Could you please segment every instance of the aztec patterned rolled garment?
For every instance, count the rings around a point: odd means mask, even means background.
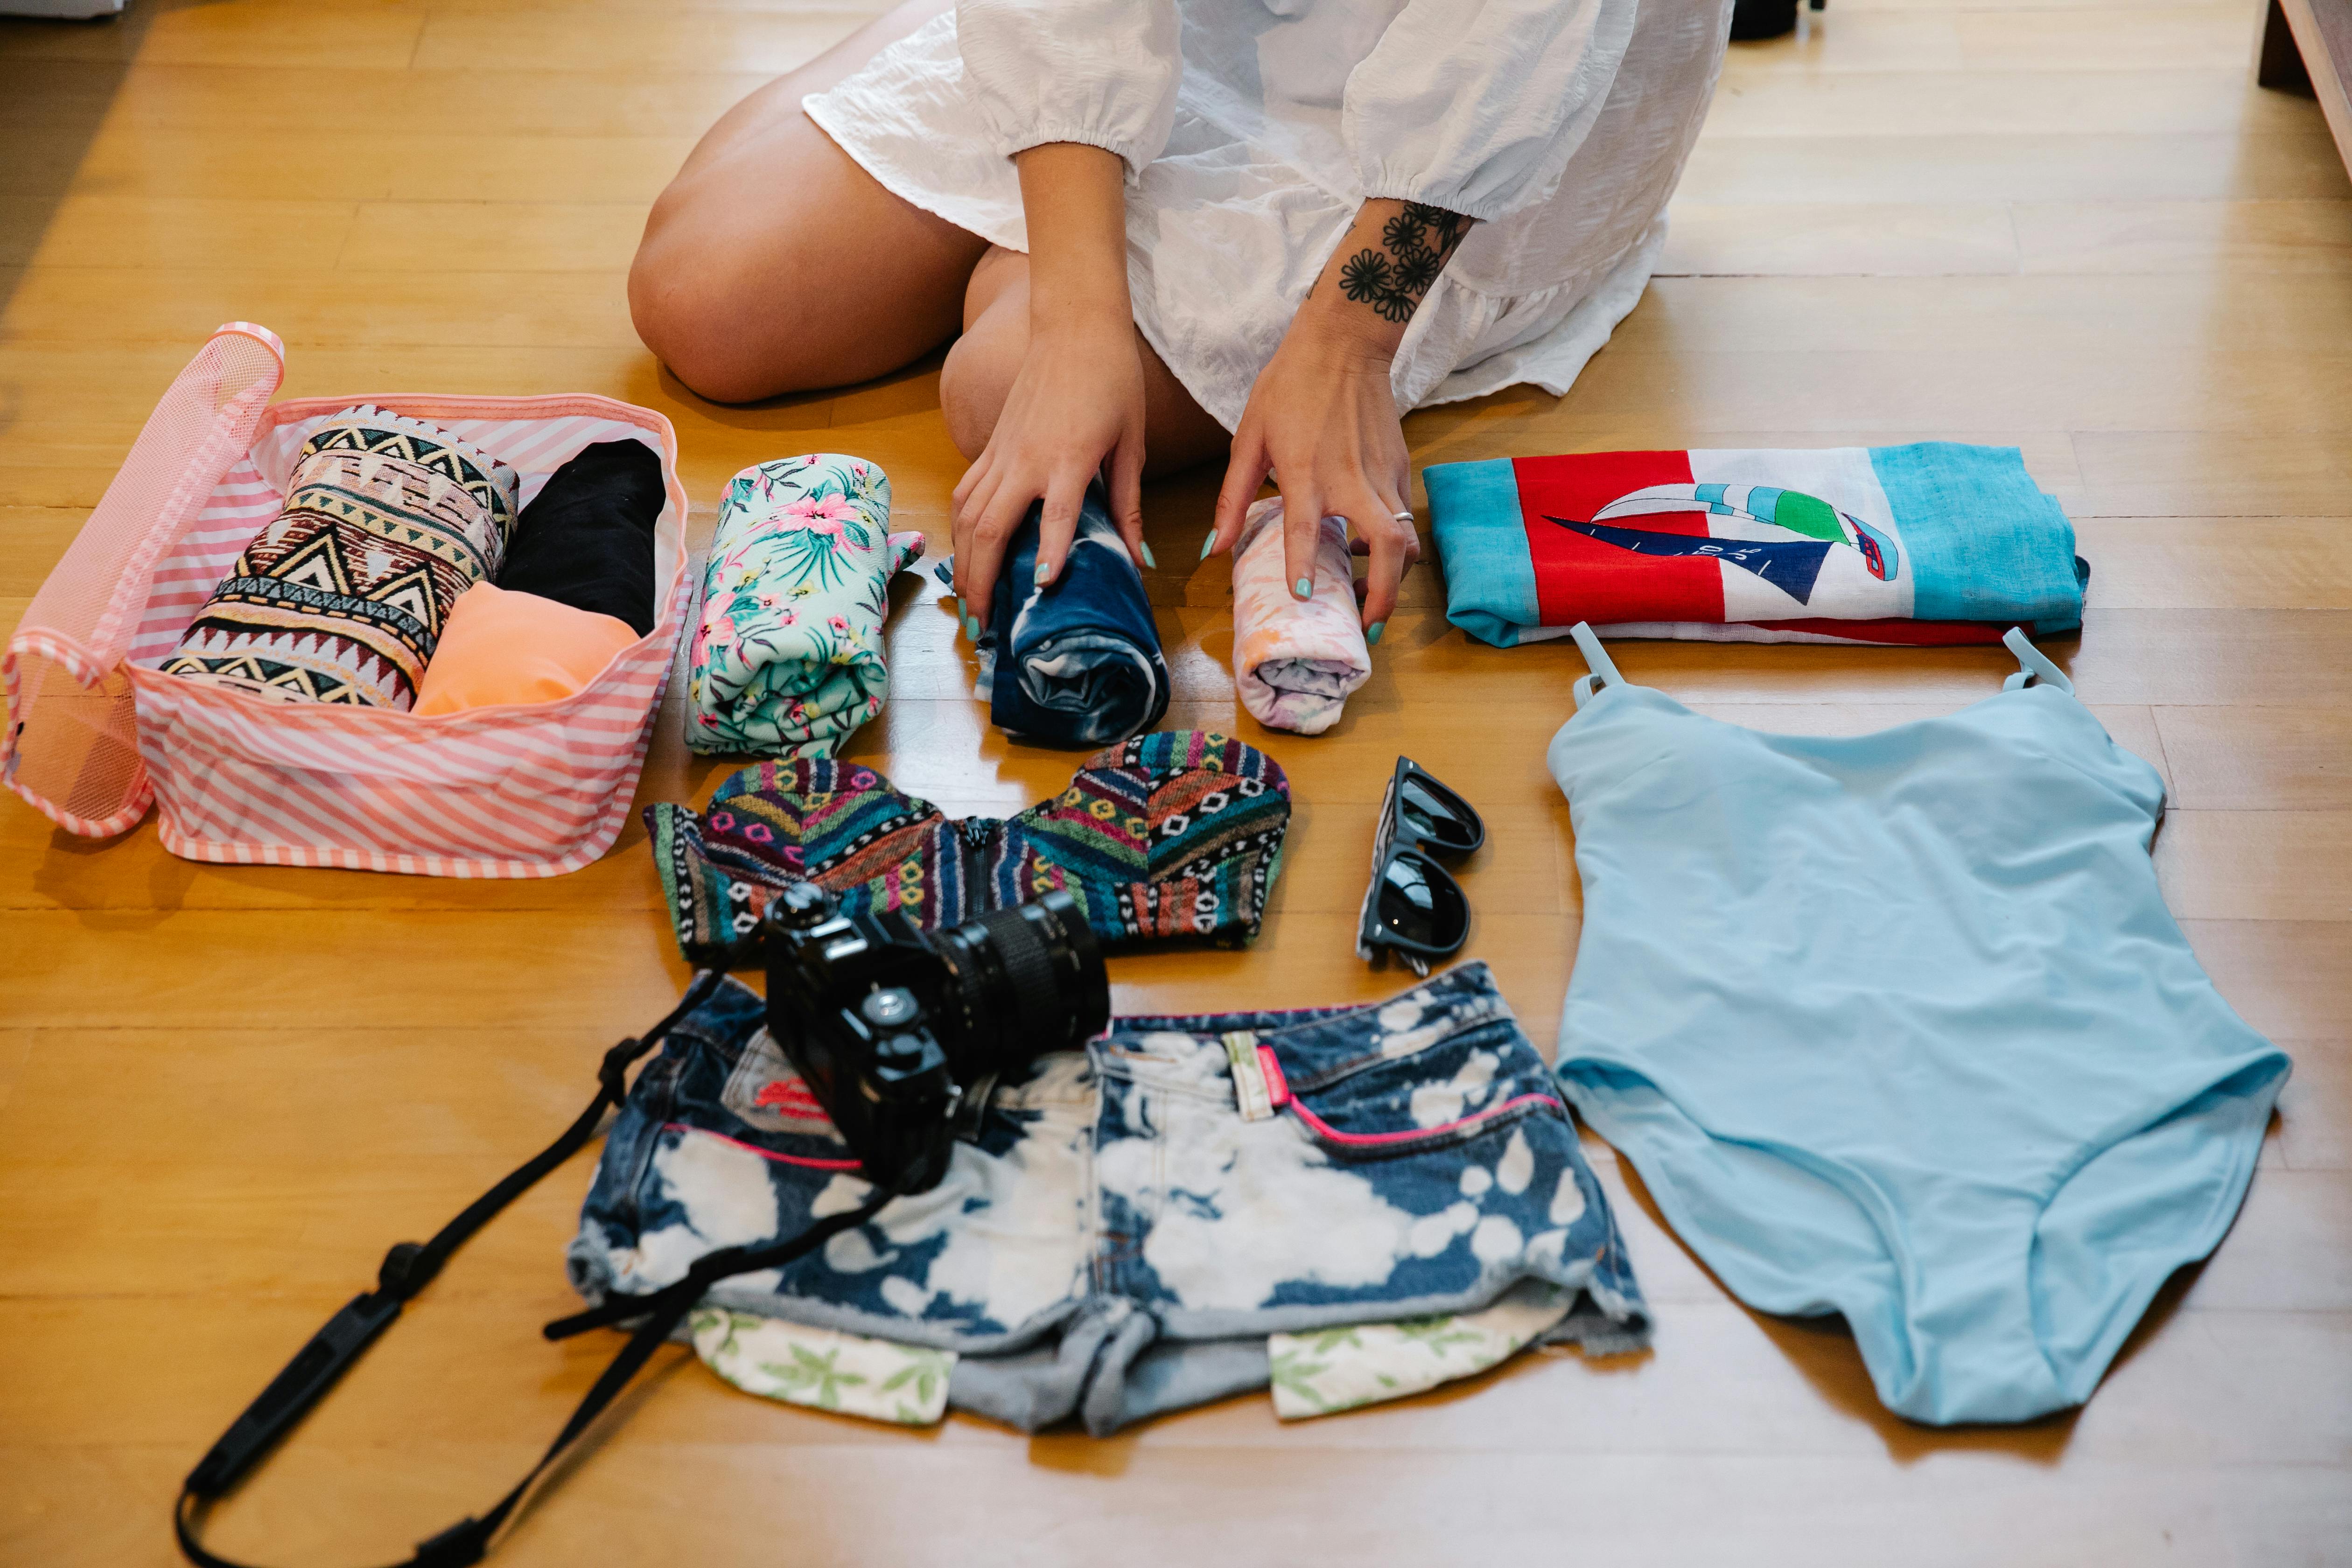
[[[1235,548],[1233,573],[1234,634],[1233,659],[1237,692],[1246,710],[1267,726],[1307,734],[1320,734],[1340,720],[1346,698],[1370,679],[1370,657],[1358,613],[1344,519],[1322,519],[1310,599],[1296,599],[1289,585],[1279,497],[1253,504]]]
[[[730,946],[751,935],[770,898],[793,882],[814,882],[838,896],[845,911],[898,910],[921,929],[937,929],[1065,888],[1080,902],[1092,930],[1106,943],[1187,936],[1234,945],[1254,938],[1278,867],[1289,815],[1288,783],[1279,764],[1258,750],[1213,732],[1162,731],[1092,755],[1062,794],[1010,818],[948,818],[929,803],[898,792],[872,768],[823,760],[781,762],[743,769],[723,782],[704,813],[665,803],[645,808],[650,844],[685,957],[698,964],[727,961]]]
[[[981,689],[990,696],[992,721],[1001,728],[1042,744],[1074,747],[1105,745],[1149,729],[1161,720],[1170,700],[1171,683],[1150,605],[1139,569],[1108,513],[1105,493],[1098,479],[1086,492],[1072,544],[1059,576],[1049,585],[1034,582],[1043,504],[1034,504],[1008,543],[995,585],[991,624],[976,644]],[[939,578],[952,586],[951,559],[937,569]]]
[[[424,671],[458,595],[493,575],[516,525],[518,477],[512,468],[464,440],[425,422],[362,405],[336,416],[310,437],[294,463],[282,510],[246,548],[161,668],[278,700],[412,709]]]
[[[880,467],[848,455],[815,454],[761,463],[736,474],[722,504],[705,578],[703,611],[691,644],[686,739],[692,751],[828,758],[855,730],[879,712],[889,685],[882,642],[890,577],[924,550],[920,532],[888,533],[889,484]]]
[[[2058,502],[2037,487],[2015,448],[1926,443],[1887,447],[1613,452],[1444,464],[1423,472],[1453,624],[1496,647],[1567,635],[1581,620],[1603,636],[1937,646],[1998,643],[2012,625],[2047,635],[2078,627],[2090,568],[2074,553],[2074,531]]]
[[[950,1405],[1031,1431],[1075,1417],[1097,1436],[1176,1408],[1271,1385],[1283,1417],[1320,1415],[1424,1389],[1482,1370],[1531,1342],[1570,1343],[1599,1356],[1643,1345],[1649,1317],[1605,1194],[1586,1165],[1559,1089],[1483,964],[1468,963],[1385,1000],[1356,1006],[1202,1016],[1118,1017],[1086,1051],[1045,1056],[992,1083],[937,1188],[903,1197],[794,1263],[717,1284],[688,1327],[697,1352],[725,1379],[755,1394],[904,1423],[929,1423]],[[673,1030],[615,1116],[566,1262],[573,1285],[593,1300],[658,1290],[718,1247],[761,1245],[863,1202],[870,1189],[807,1085],[765,1030],[761,999],[731,981]]]

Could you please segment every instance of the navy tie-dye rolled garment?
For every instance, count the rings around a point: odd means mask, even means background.
[[[982,689],[990,696],[992,721],[1004,731],[1049,746],[1090,747],[1114,743],[1158,724],[1170,701],[1171,682],[1143,580],[1108,512],[1105,493],[1098,480],[1087,491],[1071,549],[1059,576],[1051,585],[1034,583],[1043,507],[1034,503],[1011,540],[995,586],[990,628],[977,640]],[[941,581],[952,584],[952,560],[937,569]]]

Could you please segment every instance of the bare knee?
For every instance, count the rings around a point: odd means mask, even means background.
[[[641,253],[629,276],[628,295],[633,322],[643,342],[684,385],[701,397],[718,403],[749,403],[792,389],[775,374],[775,367],[743,353],[740,342],[726,331],[727,304],[701,279],[658,264],[648,264]]]
[[[1028,347],[1028,261],[1025,255],[991,246],[975,265],[964,292],[961,335],[951,344],[941,371],[940,388],[942,414],[952,439],[967,460],[976,460],[992,435]]]
[[[689,388],[716,402],[746,402],[787,393],[852,384],[898,369],[955,334],[965,285],[987,242],[893,195],[806,118],[787,78],[755,95],[714,131],[654,205],[631,269],[627,296],[639,336]],[[859,236],[858,254],[844,249],[844,235]]]
[[[687,387],[709,401],[734,404],[859,382],[895,368],[929,345],[876,327],[877,309],[889,309],[901,324],[926,315],[920,301],[882,290],[870,299],[845,285],[818,235],[771,223],[746,223],[737,171],[722,168],[709,174],[680,176],[655,205],[630,270],[627,291],[633,322],[642,341]],[[929,341],[934,343],[953,329],[951,321],[936,324]]]
[[[975,460],[986,446],[1002,411],[1026,348],[1025,321],[1016,332],[993,319],[997,312],[990,312],[954,342],[941,367],[940,385],[940,408],[951,439],[967,460]]]
[[[630,268],[626,290],[633,322],[641,340],[680,382],[701,397],[719,403],[750,402],[816,384],[798,376],[803,368],[781,360],[762,334],[748,330],[748,316],[762,309],[723,249],[714,251],[677,234],[675,223],[665,228],[658,205]]]

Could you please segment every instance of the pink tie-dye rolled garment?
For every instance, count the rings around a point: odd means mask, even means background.
[[[1265,726],[1307,734],[1321,733],[1339,721],[1346,698],[1370,679],[1369,651],[1359,619],[1344,520],[1328,516],[1321,521],[1311,598],[1296,599],[1288,583],[1279,498],[1259,500],[1249,510],[1235,551],[1233,578],[1234,624],[1234,665],[1238,695],[1248,712]]]

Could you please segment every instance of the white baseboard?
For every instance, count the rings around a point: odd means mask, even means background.
[[[0,0],[0,16],[15,16],[53,19],[91,19],[117,15],[124,9],[127,0]]]

